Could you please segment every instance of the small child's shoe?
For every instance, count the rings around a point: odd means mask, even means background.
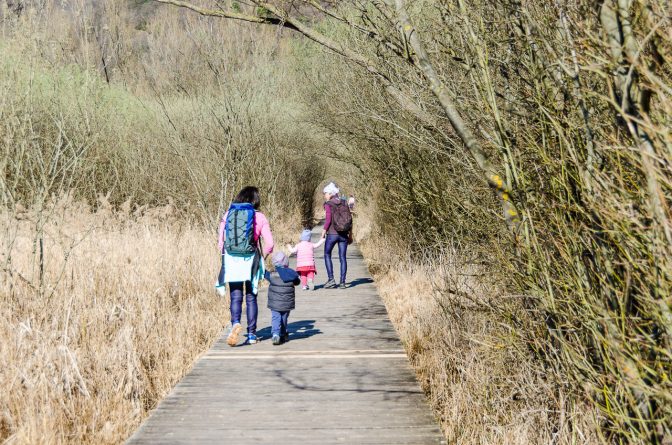
[[[308,280],[308,285],[307,287],[312,291],[316,290],[315,289],[314,281],[312,280]]]
[[[302,286],[302,290],[307,290],[310,288],[307,286]]]
[[[285,343],[289,341],[289,333],[286,333],[282,335],[282,342]]]
[[[259,341],[258,337],[254,334],[249,333],[248,335],[247,333],[247,339],[246,343],[252,345],[250,344],[255,344]]]
[[[276,334],[275,333],[272,337],[272,344],[275,345],[280,345],[282,342],[280,336]]]

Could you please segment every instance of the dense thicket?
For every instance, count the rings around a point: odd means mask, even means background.
[[[322,177],[321,161],[313,155],[318,140],[301,123],[302,106],[292,101],[287,65],[281,56],[288,50],[271,32],[234,25],[214,28],[210,21],[189,17],[179,17],[121,1],[65,5],[58,2],[22,2],[23,8],[1,12],[4,40],[0,48],[3,61],[0,70],[1,123],[2,197],[5,205],[41,206],[50,196],[70,193],[93,204],[100,194],[116,205],[131,199],[135,206],[164,204],[169,199],[181,210],[210,223],[243,184],[256,184],[262,189],[266,210],[296,218],[312,210],[312,192]],[[312,189],[306,198],[305,186]]]
[[[672,44],[669,3],[652,1],[557,2],[449,0],[408,3],[409,13],[441,83],[512,190],[511,197],[522,215],[521,224],[512,236],[507,235],[500,207],[477,164],[446,119],[421,62],[406,33],[398,33],[400,10],[378,3],[352,3],[340,10],[343,20],[333,20],[335,39],[374,60],[379,71],[435,120],[433,124],[404,108],[380,87],[385,84],[362,69],[349,76],[330,74],[327,82],[339,92],[321,100],[317,119],[339,142],[340,152],[360,168],[362,192],[372,194],[385,235],[406,241],[412,251],[423,251],[425,246],[451,242],[472,255],[480,245],[480,258],[509,283],[513,292],[525,292],[525,316],[513,315],[509,307],[486,309],[524,339],[554,373],[560,399],[586,400],[599,409],[604,440],[658,444],[671,436],[672,406],[669,401],[671,362],[670,319],[672,275],[671,174],[670,102]],[[322,72],[313,75],[316,83],[325,82]]]

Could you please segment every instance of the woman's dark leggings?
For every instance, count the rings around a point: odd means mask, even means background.
[[[345,283],[347,270],[347,262],[346,255],[348,244],[348,238],[341,235],[328,234],[326,238],[324,254],[326,268],[329,281],[334,279],[333,263],[331,256],[334,248],[338,243],[338,248],[340,264],[340,283]]]
[[[239,282],[229,283],[230,289],[230,308],[232,325],[241,321],[244,289],[245,288],[246,309],[247,321],[247,333],[256,334],[257,316],[258,312],[257,295],[252,293],[252,286],[250,281],[244,282]]]

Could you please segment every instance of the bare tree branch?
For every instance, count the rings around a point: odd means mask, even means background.
[[[395,0],[397,19],[401,26],[403,35],[415,53],[414,64],[422,73],[429,82],[431,90],[440,103],[453,128],[485,176],[486,181],[495,191],[501,201],[505,220],[510,227],[517,228],[520,221],[519,213],[511,199],[511,190],[504,177],[497,172],[476,138],[462,117],[444,85],[437,74],[407,13],[404,0]],[[306,37],[364,68],[381,82],[386,91],[405,111],[409,112],[424,123],[441,131],[436,119],[420,107],[393,84],[389,77],[379,70],[374,62],[363,55],[327,37],[272,3],[253,0],[254,4],[270,12],[276,17],[258,17],[221,10],[205,9],[186,2],[175,0],[154,0],[159,2],[193,10],[201,15],[226,18],[264,24],[272,24],[293,29]],[[385,9],[379,3],[378,10]]]
[[[167,4],[191,10],[201,15],[205,16],[225,18],[242,21],[260,24],[281,25],[292,29],[292,24],[284,24],[279,17],[273,17],[257,16],[238,13],[220,9],[209,9],[197,6],[191,3],[178,0],[153,0],[159,3]]]
[[[672,229],[666,213],[667,211],[654,162],[657,157],[652,137],[638,124],[638,120],[644,112],[641,87],[637,83],[637,74],[635,68],[637,56],[637,46],[632,31],[628,2],[624,0],[618,0],[614,3],[610,0],[605,0],[601,6],[600,19],[610,51],[612,57],[612,61],[616,66],[613,76],[613,82],[620,104],[621,115],[626,128],[632,137],[639,145],[643,170],[646,176],[650,209],[661,230],[663,238],[668,244],[672,244]]]
[[[443,134],[437,119],[417,105],[413,100],[392,84],[388,76],[378,69],[373,61],[358,53],[336,42],[281,10],[276,6],[266,2],[255,1],[254,3],[275,15],[277,17],[258,17],[221,10],[215,10],[202,8],[187,2],[175,0],[153,0],[160,3],[168,4],[188,9],[205,16],[219,17],[262,24],[270,24],[287,27],[354,63],[364,68],[380,82],[388,94],[395,99],[402,109],[409,113],[425,124],[436,129]]]
[[[446,86],[441,80],[433,66],[418,33],[410,19],[406,9],[404,0],[394,0],[397,16],[401,29],[411,46],[415,54],[414,61],[429,83],[431,90],[440,103],[453,128],[460,138],[486,177],[487,182],[496,192],[501,201],[505,218],[510,227],[516,228],[520,221],[519,213],[511,199],[511,191],[510,186],[494,167],[473,133],[462,117],[451,97]]]

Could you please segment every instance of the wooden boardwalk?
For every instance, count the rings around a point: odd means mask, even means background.
[[[225,444],[441,444],[445,441],[419,387],[400,342],[388,318],[387,313],[356,246],[348,248],[348,276],[352,286],[346,289],[320,289],[326,278],[321,248],[316,251],[318,274],[314,292],[297,289],[297,307],[289,318],[290,342],[274,347],[270,340],[270,312],[266,307],[265,289],[260,292],[258,330],[264,341],[254,345],[227,346],[225,332],[212,348],[198,360],[189,374],[184,377],[129,440],[128,444],[183,444],[202,443]],[[334,267],[338,270],[338,254],[334,251]]]

